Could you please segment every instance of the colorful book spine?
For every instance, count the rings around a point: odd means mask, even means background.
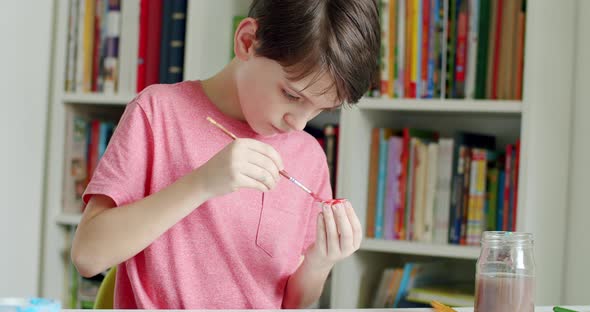
[[[425,181],[424,226],[423,242],[432,242],[434,238],[435,218],[435,207],[436,189],[438,170],[439,144],[432,142],[428,144],[426,152],[427,156],[426,183]]]
[[[389,32],[387,38],[389,43],[388,50],[388,80],[389,78],[388,94],[390,98],[395,98],[395,86],[397,70],[396,63],[396,52],[397,54],[396,40],[397,28],[396,30],[397,20],[396,22],[397,14],[397,4],[398,0],[389,0]]]
[[[440,8],[439,9],[440,0],[430,0],[431,11],[430,15],[429,28],[428,57],[428,72],[426,82],[427,83],[426,98],[435,98],[435,83],[436,85],[435,76],[436,71],[435,67],[437,63],[437,59],[439,54],[440,44],[439,20],[440,16],[439,14]]]
[[[448,17],[447,21],[448,25],[447,52],[446,74],[446,78],[445,93],[446,98],[454,98],[453,90],[454,91],[456,50],[457,26],[457,2],[460,0],[449,0]]]
[[[498,168],[489,168],[487,175],[487,198],[485,208],[485,213],[487,221],[486,224],[486,231],[492,231],[496,230],[497,218],[498,193],[499,177],[499,172]]]
[[[149,0],[140,0],[139,32],[137,58],[137,73],[136,92],[138,93],[142,91],[147,85],[146,74],[146,64],[148,33],[149,13],[148,15],[149,6],[148,4]]]
[[[384,238],[390,240],[396,239],[396,232],[395,230],[397,221],[396,218],[396,207],[399,200],[399,189],[400,157],[402,145],[401,138],[393,136],[389,140],[388,145],[387,178],[384,212]]]
[[[399,98],[404,98],[405,96],[404,88],[405,80],[405,73],[407,69],[405,59],[406,55],[405,54],[407,45],[406,42],[406,6],[407,0],[397,0],[397,26],[396,63],[397,71],[395,83],[396,89],[396,96]]]
[[[491,66],[492,70],[491,93],[490,99],[499,99],[499,74],[500,60],[502,31],[502,27],[504,0],[497,0],[495,16],[496,20],[494,24],[495,28],[494,32],[493,58],[493,62]]]
[[[462,189],[462,194],[463,198],[461,202],[460,236],[459,245],[467,245],[467,227],[468,215],[469,199],[470,195],[469,191],[471,180],[471,148],[466,148],[464,156],[463,182]]]
[[[518,139],[515,146],[514,174],[513,182],[512,215],[512,231],[517,231],[517,223],[518,201],[519,175],[520,161],[520,147],[521,143]]]
[[[73,0],[69,2],[68,15],[68,33],[67,44],[66,69],[65,71],[66,75],[64,87],[64,92],[75,92],[76,59],[76,54],[78,33],[78,29],[77,25],[78,21],[79,6],[80,2],[79,0]]]
[[[424,142],[417,138],[413,138],[412,142],[414,153],[413,161],[412,202],[412,209],[411,207],[412,214],[411,223],[413,224],[413,228],[411,240],[421,241],[424,240],[425,224],[425,202],[426,190],[425,183],[426,185],[427,157],[427,148]]]
[[[379,160],[378,165],[377,188],[376,198],[375,219],[375,238],[379,239],[383,238],[383,226],[384,222],[383,218],[384,210],[384,202],[386,181],[388,150],[388,141],[392,134],[391,129],[381,128],[379,132]]]
[[[475,90],[474,97],[477,99],[484,99],[486,96],[486,88],[487,68],[490,27],[490,18],[491,4],[492,0],[480,0],[480,7],[478,20],[479,22],[478,31],[477,50],[476,67]]]
[[[146,86],[159,83],[159,77],[160,49],[161,42],[162,20],[162,1],[148,1],[148,20],[149,22],[147,26],[147,41],[145,58],[146,68],[145,66]]]
[[[439,151],[438,155],[436,193],[434,212],[435,217],[434,234],[434,243],[445,244],[449,242],[449,229],[451,198],[451,189],[453,162],[453,149],[454,143],[453,139],[445,138],[439,140]]]
[[[467,0],[457,0],[457,30],[456,53],[454,83],[453,98],[465,98],[465,87],[467,59],[467,45],[469,21],[467,9]]]
[[[104,60],[104,78],[103,91],[107,93],[114,93],[118,92],[118,86],[119,78],[117,75],[119,71],[118,69],[119,65],[119,44],[121,33],[121,9],[119,0],[110,0],[108,6],[108,10],[106,28],[107,28],[106,37],[106,52]]]
[[[471,166],[470,191],[469,205],[468,222],[467,245],[478,245],[480,242],[485,218],[484,215],[484,205],[486,193],[486,187],[487,151],[482,149],[473,149],[472,152]]]
[[[137,92],[138,58],[139,35],[140,13],[140,0],[124,0],[121,4],[121,29],[119,57],[119,63],[117,76],[118,80],[117,91],[122,94],[133,94]]]
[[[502,231],[510,231],[510,214],[511,216],[510,207],[510,198],[512,183],[512,150],[513,148],[511,144],[506,145],[505,171],[504,187],[503,208],[503,222]]]
[[[171,17],[171,33],[169,45],[170,46],[167,73],[167,83],[175,83],[183,81],[184,77],[184,52],[185,48],[186,26],[187,0],[173,0],[173,3]]]
[[[478,48],[479,40],[478,42],[479,29],[478,31],[479,23],[479,6],[480,0],[468,0],[468,10],[469,18],[467,54],[468,54],[466,66],[465,95],[465,97],[471,99],[475,98],[475,85],[476,80],[477,58]]]
[[[369,165],[367,199],[366,236],[369,238],[375,238],[375,215],[376,209],[377,187],[377,179],[379,167],[379,150],[380,128],[373,128],[371,136],[371,147]]]
[[[166,1],[162,1],[162,12],[161,23],[162,27],[161,32],[160,55],[159,66],[159,83],[168,83],[168,74],[169,60],[171,33],[172,15],[172,11],[173,1],[169,0],[164,0]]]
[[[419,94],[420,98],[427,98],[428,82],[429,60],[431,53],[429,44],[432,39],[430,26],[431,6],[431,0],[422,0],[421,17],[422,28],[421,51],[421,58],[420,85]]]

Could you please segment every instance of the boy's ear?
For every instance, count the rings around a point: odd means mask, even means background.
[[[256,32],[258,27],[258,23],[254,18],[248,17],[243,19],[238,26],[234,35],[234,53],[237,58],[243,61],[247,60],[255,55],[255,49],[257,41],[256,38]]]

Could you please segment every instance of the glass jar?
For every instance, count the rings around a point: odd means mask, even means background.
[[[533,246],[533,237],[531,233],[508,232],[493,232],[483,232],[481,251],[476,267],[476,277],[475,312],[534,312],[535,274],[535,268]]]

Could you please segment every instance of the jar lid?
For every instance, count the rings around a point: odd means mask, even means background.
[[[520,232],[498,231],[485,231],[482,236],[482,243],[493,244],[533,244],[533,234],[531,233]]]

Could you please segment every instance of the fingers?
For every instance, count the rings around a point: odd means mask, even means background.
[[[259,190],[262,192],[267,192],[269,189],[269,187],[263,183],[256,179],[244,174],[241,174],[239,178],[240,182],[239,180],[240,189],[241,187],[255,189]]]
[[[265,143],[252,139],[241,139],[247,144],[248,148],[261,154],[271,159],[274,163],[278,171],[285,169],[281,157],[279,154],[273,147]]]
[[[353,238],[353,244],[354,250],[359,250],[361,242],[363,237],[363,233],[362,226],[350,202],[345,201],[344,206],[345,204],[345,211],[352,228]]]
[[[240,171],[245,176],[262,184],[264,187],[262,191],[265,192],[270,190],[274,188],[277,182],[276,178],[266,169],[251,163],[245,163]]]
[[[327,247],[326,228],[323,213],[319,213],[317,218],[316,235],[316,243],[319,248],[320,254],[325,255],[327,254]]]
[[[334,213],[337,230],[340,235],[340,240],[339,245],[341,253],[346,256],[350,254],[354,251],[353,229],[346,212],[346,206],[342,203],[338,203],[331,206],[332,210]]]
[[[248,158],[248,162],[265,170],[271,175],[274,180],[274,184],[278,183],[279,179],[280,179],[279,170],[275,164],[270,158],[263,155],[259,153],[252,153],[250,157]]]
[[[333,212],[330,204],[325,204],[325,202],[322,206],[322,213],[324,217],[325,228],[327,245],[327,254],[332,257],[338,257],[340,254],[340,247],[338,234]]]

